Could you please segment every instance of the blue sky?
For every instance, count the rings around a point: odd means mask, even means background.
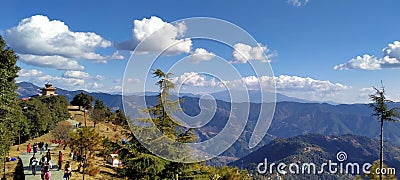
[[[51,81],[55,86],[67,89],[85,89],[91,91],[118,92],[121,88],[124,71],[131,53],[128,47],[120,43],[139,39],[134,37],[134,20],[138,20],[136,29],[142,30],[139,34],[148,35],[146,27],[163,23],[171,25],[172,30],[185,31],[176,24],[170,23],[181,19],[193,17],[208,17],[217,18],[233,23],[247,31],[260,45],[259,49],[253,46],[247,59],[263,66],[271,65],[275,78],[263,73],[258,78],[261,83],[267,84],[275,80],[277,84],[277,91],[284,94],[310,100],[333,101],[346,103],[367,102],[371,86],[380,86],[380,79],[384,82],[389,98],[400,101],[400,84],[398,80],[400,63],[400,26],[397,12],[400,2],[395,0],[374,1],[370,0],[300,1],[293,0],[247,1],[236,2],[228,1],[200,1],[191,3],[162,1],[141,2],[121,1],[21,1],[11,1],[2,1],[3,6],[0,12],[0,32],[9,44],[22,58],[18,64],[23,70],[18,81],[31,81],[40,86],[44,81]],[[208,61],[214,61],[218,57],[231,61],[243,76],[243,80],[250,84],[252,74],[247,67],[247,61],[240,61],[233,56],[234,49],[212,42],[190,39],[191,44],[181,48],[174,54],[161,57],[156,66],[166,69],[179,60],[189,55]],[[195,67],[208,67],[206,63],[201,62],[196,64],[192,62],[173,71],[177,84],[187,77],[185,86],[194,88],[198,92],[205,92],[209,89],[219,90],[213,78],[197,73]],[[146,80],[131,76],[130,83],[139,86]],[[264,61],[257,56],[258,50],[271,57]],[[234,84],[235,78],[229,79],[229,73],[224,81]],[[170,35],[177,40],[181,40],[179,36]],[[202,31],[207,31],[210,27],[203,27]],[[208,66],[215,71],[219,68]],[[141,69],[140,63],[134,66]],[[58,41],[53,38],[58,37]]]

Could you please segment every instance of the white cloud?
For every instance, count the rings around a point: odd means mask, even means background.
[[[191,52],[190,56],[187,57],[187,60],[192,63],[195,64],[197,64],[201,62],[202,61],[208,61],[212,59],[216,55],[213,53],[209,52],[206,50],[202,48],[198,48],[193,52]]]
[[[233,53],[234,63],[245,63],[250,60],[258,60],[264,62],[270,62],[270,58],[277,56],[277,52],[269,50],[267,47],[261,44],[258,44],[258,46],[252,47],[246,44],[240,43],[238,43],[234,45],[234,49]]]
[[[361,96],[369,97],[369,95],[374,93],[375,91],[376,90],[372,87],[367,87],[369,88],[361,88],[359,89],[360,93],[360,97]]]
[[[18,72],[18,76],[21,77],[35,77],[42,76],[43,74],[43,72],[35,69],[32,70],[22,69]]]
[[[224,87],[224,84],[229,84],[229,87],[234,88],[242,88],[243,82],[247,87],[249,89],[259,89],[261,86],[267,88],[274,87],[274,83],[278,92],[283,92],[287,91],[302,92],[310,91],[317,92],[332,92],[345,90],[351,87],[338,83],[333,83],[329,81],[319,80],[313,79],[309,77],[300,77],[296,76],[282,75],[276,77],[264,76],[257,77],[253,76],[242,77],[241,79],[237,79],[224,81],[216,81],[215,78],[207,78],[206,75],[195,72],[186,72],[181,75],[177,77],[171,78],[172,83],[183,84],[198,87],[212,87],[219,88]]]
[[[54,84],[55,85],[57,85],[69,88],[83,87],[85,83],[85,80],[81,79],[71,78],[60,77],[56,76],[45,75],[40,77],[35,78],[36,82],[42,82],[38,84],[40,84],[47,83],[45,82],[50,82]]]
[[[362,56],[356,56],[358,57],[352,59],[346,63],[334,66],[335,71],[336,70],[347,70],[351,69],[372,70],[377,70],[387,68],[400,68],[400,41],[396,41],[391,44],[387,44],[389,45],[387,47],[383,49],[383,57],[381,58],[377,58],[377,57],[366,54],[361,57]]]
[[[122,86],[114,86],[113,90],[117,91],[121,91],[122,90]]]
[[[87,86],[89,88],[92,90],[99,90],[99,89],[104,87],[104,85],[100,83],[94,82],[90,83],[88,83]]]
[[[91,78],[95,81],[101,81],[105,79],[105,77],[100,75],[97,75]]]
[[[243,77],[242,79],[230,81],[225,81],[225,83],[229,83],[234,86],[241,86],[242,82],[246,83],[248,89],[258,89],[260,85],[264,87],[273,87],[274,82],[277,90],[281,92],[286,91],[316,91],[321,92],[338,91],[348,89],[349,87],[339,83],[331,83],[330,81],[316,80],[309,77],[305,78],[296,76],[281,75],[276,77],[265,76],[257,77],[253,76]]]
[[[345,103],[346,99],[341,99],[346,92],[351,90],[351,87],[339,83],[335,83],[325,80],[319,80],[308,77],[302,77],[285,75],[281,75],[276,77],[264,76],[259,77],[251,76],[243,77],[239,79],[220,81],[213,78],[209,78],[205,75],[194,72],[187,72],[177,77],[171,78],[172,82],[178,85],[187,85],[187,88],[192,87],[208,88],[208,92],[213,92],[228,88],[231,90],[240,90],[238,91],[246,90],[243,84],[250,90],[258,90],[261,86],[264,90],[273,91],[272,87],[276,86],[276,92],[284,94],[293,97],[316,101],[344,101]],[[191,89],[197,92],[198,89]]]
[[[133,34],[133,40],[127,41],[120,43],[116,44],[117,49],[124,50],[134,50],[141,41],[142,43],[140,49],[136,49],[136,52],[140,53],[144,53],[160,52],[164,50],[166,54],[174,54],[189,53],[192,46],[192,42],[190,38],[181,38],[185,32],[187,27],[184,23],[174,24],[169,23],[165,22],[160,18],[153,15],[150,19],[144,18],[141,20],[133,20],[134,27],[132,32]],[[170,47],[167,49],[165,48]]]
[[[289,0],[286,2],[294,6],[298,7],[306,5],[309,1],[310,0]]]
[[[347,63],[334,66],[334,69],[337,70],[359,69],[368,70],[372,70],[381,69],[381,62],[376,57],[365,54],[367,55],[359,56],[355,57],[357,58],[352,59],[348,62]]]
[[[126,82],[127,80],[127,83],[132,83],[133,84],[141,82],[140,81],[140,79],[136,78],[127,78]]]
[[[52,76],[44,73],[41,71],[35,69],[29,70],[25,69],[21,69],[19,73],[18,72],[19,77],[17,79],[18,82],[24,81],[29,82],[31,82],[35,84],[42,85],[48,82],[51,82],[54,86],[63,88],[71,90],[79,89],[83,89],[85,84],[85,80],[83,79],[79,79],[75,78],[67,77]]]
[[[393,58],[400,59],[400,41],[395,41],[391,44],[388,44],[388,48],[387,46],[383,51],[385,56],[387,56],[391,58]]]
[[[91,76],[87,73],[82,71],[66,71],[63,75],[63,77],[68,78],[84,79],[89,77]]]
[[[82,70],[85,68],[84,67],[78,64],[78,61],[60,56],[56,55],[52,56],[40,56],[28,54],[19,54],[20,60],[25,63],[31,65],[41,67],[46,67],[53,68],[61,70]]]
[[[114,59],[122,59],[123,57],[117,54],[114,56],[104,56],[96,52],[96,49],[101,48],[107,48],[112,46],[111,42],[92,32],[72,32],[64,22],[57,20],[49,20],[48,16],[36,15],[22,20],[18,25],[9,29],[4,32],[4,37],[11,48],[12,47],[20,56],[22,61],[27,64],[42,67],[49,67],[58,69],[79,70],[84,68],[77,63],[77,60],[89,60],[102,61]]]
[[[171,80],[172,82],[179,85],[181,84],[190,86],[199,87],[212,87],[217,86],[217,84],[214,78],[209,80],[207,78],[205,75],[197,73],[198,72],[186,72],[181,75],[182,76],[171,78]]]

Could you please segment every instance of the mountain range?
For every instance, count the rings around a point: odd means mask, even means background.
[[[348,134],[339,136],[331,135],[311,134],[301,135],[289,138],[277,138],[268,144],[262,147],[250,154],[228,165],[235,166],[248,169],[252,173],[257,174],[257,167],[259,163],[263,163],[266,157],[268,164],[276,163],[274,164],[284,163],[288,165],[292,163],[315,163],[317,168],[322,166],[321,164],[330,160],[335,163],[339,163],[337,155],[340,152],[343,156],[345,152],[345,159],[341,159],[343,163],[357,163],[361,166],[365,163],[372,163],[379,159],[379,150],[380,144],[378,140],[362,136]],[[392,168],[400,169],[400,148],[388,142],[384,143],[384,152],[385,164]],[[335,174],[313,175],[293,175],[289,173],[283,176],[283,179],[345,179],[347,176],[340,176],[340,173]]]
[[[338,104],[318,103],[290,102],[291,98],[286,101],[276,103],[275,112],[273,119],[266,135],[257,147],[253,148],[249,148],[248,143],[257,121],[261,103],[250,103],[250,111],[245,128],[238,140],[226,151],[222,155],[228,157],[229,161],[244,157],[249,154],[266,145],[276,138],[289,138],[300,135],[306,135],[312,133],[327,135],[337,135],[352,134],[371,138],[378,139],[379,135],[379,123],[376,117],[372,116],[372,108],[367,104]],[[214,114],[209,122],[204,126],[195,130],[200,142],[212,138],[224,128],[229,118],[232,103],[221,100],[216,100],[217,109],[215,114],[208,108],[201,109],[199,105],[199,97],[185,94],[184,99],[181,103],[182,108],[186,114],[193,117],[199,114],[202,110],[206,113]],[[122,108],[122,95],[97,92],[89,93],[95,98],[99,98],[108,106],[115,110],[116,109]],[[384,139],[396,145],[400,145],[400,123],[393,122],[385,123]],[[29,83],[24,82],[16,84],[19,86],[17,92],[20,97],[27,97],[37,94],[39,87]],[[85,91],[69,91],[58,88],[56,93],[64,96],[70,101],[77,94]],[[145,97],[149,105],[154,105],[157,101],[157,96],[149,95]],[[138,99],[144,96],[133,95],[129,95],[128,98],[134,107]],[[212,106],[215,102],[206,99],[202,102],[206,108]],[[235,103],[235,106],[245,109],[245,103]],[[133,120],[138,114],[129,114]],[[399,103],[393,103],[389,106],[399,106]],[[225,158],[221,162],[228,163]]]
[[[89,92],[82,90],[77,90],[73,91],[65,90],[57,87],[57,94],[65,96],[70,102],[74,96],[82,92],[88,93],[95,97],[100,96],[98,97],[108,98],[104,96],[109,96],[113,98],[116,97],[120,97],[122,93],[120,92],[109,93],[95,92]],[[38,94],[40,91],[40,87],[34,84],[27,82],[21,82],[17,83],[18,88],[17,92],[20,98],[27,97]],[[242,96],[235,98],[233,102],[236,103],[246,102],[248,101],[254,103],[261,103],[261,92],[257,90],[250,90],[247,92],[235,91],[235,93],[246,95],[248,92],[248,97]],[[288,96],[278,93],[276,93],[276,102],[288,102],[311,103],[319,103],[321,102],[311,101],[307,100]],[[209,94],[216,99],[228,102],[231,102],[230,94],[234,92],[230,91],[220,91]],[[158,94],[158,92],[146,92],[144,93],[133,93],[127,94],[130,96],[154,96]],[[203,94],[183,93],[178,94],[181,96],[200,98]],[[264,103],[271,102],[274,100],[268,99]],[[338,103],[332,102],[327,102],[325,103],[336,104]],[[266,92],[262,94],[266,97]]]

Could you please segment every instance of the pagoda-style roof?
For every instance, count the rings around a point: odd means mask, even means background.
[[[48,83],[45,84],[45,88],[41,88],[41,90],[48,90],[53,91],[57,88],[54,88],[52,84],[48,82]]]

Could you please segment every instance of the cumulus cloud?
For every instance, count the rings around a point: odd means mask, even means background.
[[[277,90],[281,92],[288,91],[300,91],[329,92],[340,91],[345,90],[351,87],[338,83],[333,83],[329,81],[323,80],[318,80],[307,77],[306,78],[302,77],[285,75],[281,75],[276,77],[264,76],[257,77],[253,76],[242,77],[241,79],[230,80],[224,81],[216,81],[215,78],[207,78],[206,75],[201,74],[194,72],[186,72],[181,75],[177,77],[172,78],[171,81],[175,83],[182,84],[199,87],[214,87],[219,88],[224,87],[224,84],[229,84],[229,87],[234,88],[241,88],[244,82],[248,89],[258,89],[262,86],[267,88],[272,87],[275,85]]]
[[[303,77],[284,75],[276,76],[278,77],[262,76],[258,77],[254,76],[249,76],[231,80],[216,80],[215,78],[211,78],[207,75],[194,72],[186,72],[179,76],[170,79],[179,86],[182,85],[186,85],[185,89],[194,88],[195,92],[198,92],[196,88],[207,88],[209,92],[213,92],[220,91],[227,88],[240,91],[249,90],[258,90],[261,88],[268,91],[275,91],[271,87],[276,87],[276,92],[293,97],[316,101],[340,101],[347,102],[349,99],[343,99],[344,95],[348,93],[352,88],[351,87],[340,83],[336,83],[325,80],[320,80],[307,77]]]
[[[115,46],[120,50],[127,50],[132,51],[141,43],[140,49],[136,49],[137,53],[147,54],[148,53],[165,51],[166,54],[174,54],[189,53],[192,46],[192,42],[190,38],[181,38],[185,32],[187,27],[184,23],[173,24],[165,22],[160,18],[153,15],[150,19],[144,18],[141,20],[134,20],[133,25],[134,23],[133,34],[133,39],[131,40],[120,43],[116,43]]]
[[[243,77],[242,79],[230,81],[225,81],[225,83],[229,83],[234,86],[236,83],[239,87],[243,81],[249,89],[258,89],[260,85],[264,87],[273,87],[274,83],[275,83],[277,91],[314,91],[323,92],[338,91],[348,89],[349,87],[339,83],[331,83],[330,81],[316,80],[309,77],[306,78],[302,77],[285,75],[281,75],[276,77],[265,76],[257,77],[253,76]]]
[[[197,87],[213,87],[218,86],[218,84],[214,78],[210,79],[207,79],[206,75],[197,73],[198,72],[185,72],[180,76],[172,78],[171,77],[171,81],[176,84],[180,84]]]
[[[359,69],[368,70],[372,70],[381,69],[381,62],[376,57],[365,54],[367,55],[360,56],[356,56],[358,57],[352,59],[348,62],[347,63],[334,66],[334,69],[337,70]]]
[[[234,63],[245,63],[250,60],[258,60],[264,62],[270,62],[270,58],[277,56],[277,53],[274,51],[272,51],[265,46],[261,44],[258,44],[258,46],[252,47],[246,44],[240,43],[238,43],[234,45],[234,50],[232,56],[233,54]]]
[[[66,71],[63,75],[63,77],[69,78],[84,79],[89,77],[91,76],[87,73],[82,71]]]
[[[33,80],[33,82],[35,82],[38,84],[43,84],[47,82],[50,82],[54,84],[55,85],[62,86],[66,88],[72,88],[74,89],[78,87],[83,87],[85,83],[85,82],[83,79],[69,78],[55,76],[47,75],[47,74],[42,76],[36,77]]]
[[[83,88],[85,84],[85,80],[83,79],[72,77],[75,73],[76,72],[66,73],[63,74],[71,74],[71,76],[52,76],[41,71],[34,69],[30,70],[26,69],[21,69],[18,73],[19,77],[17,79],[18,82],[23,81],[31,82],[40,85],[50,82],[54,85],[60,87],[71,89],[79,89]]]
[[[387,47],[382,51],[384,51],[384,55],[389,57],[392,58],[400,59],[399,56],[400,58],[400,41],[397,41],[393,42],[394,43],[388,45],[388,47]]]
[[[35,77],[42,76],[43,74],[43,72],[35,69],[32,70],[22,69],[18,72],[18,76],[21,77]]]
[[[21,20],[18,25],[9,29],[4,32],[4,37],[9,45],[14,49],[24,63],[31,65],[42,67],[47,67],[59,69],[78,70],[82,70],[84,67],[78,64],[77,60],[89,60],[102,61],[114,59],[123,59],[123,57],[117,53],[111,56],[105,56],[96,52],[97,49],[102,48],[107,48],[112,46],[111,42],[92,32],[72,32],[64,22],[57,20],[51,20],[46,16],[40,15],[36,15],[31,17]]]
[[[206,50],[202,48],[196,48],[194,52],[190,52],[192,53],[187,57],[187,59],[190,63],[197,64],[201,62],[202,61],[208,61],[212,59],[216,55],[213,53],[209,52]]]
[[[44,67],[53,68],[61,70],[82,70],[85,68],[81,65],[79,65],[78,61],[70,58],[66,58],[61,56],[56,55],[52,56],[40,56],[29,54],[19,54],[19,57],[21,61],[29,65],[31,65],[39,67]]]
[[[304,6],[305,5],[310,1],[308,0],[288,0],[287,3],[289,3],[289,4],[294,6],[297,7]]]
[[[383,49],[383,57],[381,58],[377,58],[377,57],[366,54],[362,56],[356,56],[358,57],[352,59],[346,63],[334,66],[335,71],[336,70],[347,70],[351,69],[372,70],[377,70],[387,68],[400,68],[400,43],[399,41],[395,41],[387,46],[387,47]]]

